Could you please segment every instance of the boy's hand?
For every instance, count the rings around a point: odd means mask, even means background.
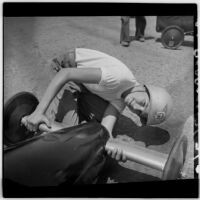
[[[123,154],[123,150],[119,149],[113,149],[115,150],[110,151],[112,150],[107,150],[107,154],[113,158],[114,159],[118,161],[126,162],[127,160],[126,156]]]
[[[29,131],[35,132],[37,131],[40,124],[45,124],[47,126],[47,130],[49,127],[49,131],[51,129],[51,125],[48,119],[45,115],[36,113],[35,112],[31,114],[32,115],[27,116],[22,119],[22,122],[26,127]]]

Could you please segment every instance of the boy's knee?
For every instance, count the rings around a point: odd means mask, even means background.
[[[71,110],[67,112],[64,116],[62,120],[62,124],[67,127],[74,126],[79,124],[79,118],[78,114],[76,110]]]

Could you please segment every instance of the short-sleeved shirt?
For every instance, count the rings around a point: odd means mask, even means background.
[[[133,74],[128,67],[119,60],[109,55],[96,50],[94,50],[83,48],[76,48],[75,51],[75,59],[77,66],[77,68],[100,68],[102,73],[100,82],[97,84],[83,84],[88,90],[104,99],[108,101],[120,112],[125,108],[125,105],[123,100],[121,97],[122,93],[128,89],[135,86],[140,84],[136,81],[136,80]]]

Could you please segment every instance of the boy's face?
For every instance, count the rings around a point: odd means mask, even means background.
[[[146,91],[145,90],[143,91],[137,91],[137,89],[134,89],[131,93],[126,96],[125,101],[125,102],[129,109],[140,117],[147,118],[149,110],[150,104],[150,100],[148,95]]]

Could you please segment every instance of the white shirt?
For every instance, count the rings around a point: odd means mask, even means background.
[[[99,83],[97,84],[83,84],[88,90],[104,99],[108,101],[120,112],[125,108],[125,105],[123,99],[121,98],[121,94],[128,89],[137,85],[139,85],[134,76],[128,67],[119,60],[107,54],[94,50],[82,48],[76,48],[75,50],[75,54],[76,58],[75,59],[77,66],[77,68],[100,68],[102,72],[101,79]]]

